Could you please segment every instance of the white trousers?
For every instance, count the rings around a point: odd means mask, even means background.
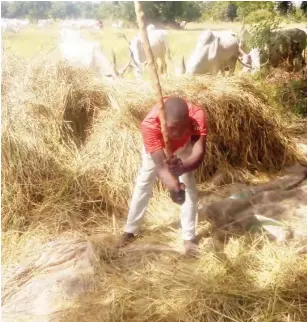
[[[157,170],[150,154],[146,154],[144,146],[143,148],[142,155],[142,165],[138,175],[131,202],[126,225],[124,229],[124,232],[136,234],[139,232],[140,226],[150,199],[155,181],[157,177]],[[197,206],[198,192],[196,186],[196,181],[193,172],[188,172],[179,177],[180,182],[184,183],[186,187],[186,196],[185,203],[181,207],[181,219],[182,235],[184,240],[192,240],[195,236],[195,225]],[[180,151],[176,152],[177,156],[183,160],[187,158],[191,154],[192,146],[189,141],[188,144]]]

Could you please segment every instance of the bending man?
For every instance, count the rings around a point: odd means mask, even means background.
[[[206,117],[203,109],[178,97],[164,97],[166,123],[171,147],[174,155],[171,159],[167,159],[164,150],[165,147],[161,130],[159,115],[159,108],[156,104],[142,122],[141,129],[143,141],[142,164],[133,194],[126,224],[122,238],[121,245],[125,245],[134,239],[138,233],[152,192],[155,181],[158,176],[164,185],[169,189],[172,200],[181,205],[181,221],[182,233],[186,253],[193,251],[197,248],[195,241],[195,225],[197,206],[197,192],[196,183],[193,171],[200,166],[204,158],[206,142]],[[179,177],[180,183],[175,180],[173,176]]]

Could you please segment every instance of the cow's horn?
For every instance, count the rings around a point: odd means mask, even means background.
[[[117,70],[117,63],[115,53],[113,49],[112,50],[112,63],[113,71],[116,76],[120,75],[119,74]]]
[[[239,45],[239,52],[243,57],[243,55],[247,55]]]
[[[263,67],[269,63],[269,57],[266,62],[260,65],[260,67]]]
[[[126,71],[127,71],[129,67],[132,67],[131,63],[132,59],[131,51],[129,47],[130,55],[130,57],[128,62],[122,69],[119,74],[121,77],[123,76]]]
[[[181,66],[181,73],[184,74],[186,73],[186,68],[184,56],[182,57]]]
[[[125,39],[129,45],[130,47],[130,42],[129,41],[124,33],[123,34],[122,32],[121,37]]]
[[[238,61],[244,66],[248,68],[252,68],[252,66],[248,64],[243,63],[239,57],[238,60]]]
[[[129,45],[128,49],[129,47],[129,53],[132,63],[133,67],[136,68],[140,68],[139,64],[136,62],[134,55]]]

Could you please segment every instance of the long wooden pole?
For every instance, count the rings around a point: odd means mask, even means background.
[[[144,19],[144,13],[142,9],[141,3],[138,1],[134,1],[137,20],[143,43],[148,64],[152,73],[153,86],[155,90],[158,104],[159,106],[159,116],[161,127],[165,148],[166,155],[168,158],[172,156],[172,152],[166,126],[164,105],[161,86],[159,81],[159,77],[157,71],[156,65],[154,61],[153,54],[150,45]]]

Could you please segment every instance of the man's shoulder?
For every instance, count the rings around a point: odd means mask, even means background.
[[[143,120],[142,123],[142,125],[151,125],[149,124],[155,125],[159,124],[159,109],[157,105],[154,105],[151,109],[147,114]]]
[[[189,101],[186,101],[188,105],[189,110],[189,114],[192,115],[199,111],[203,111],[204,110],[203,107]]]

